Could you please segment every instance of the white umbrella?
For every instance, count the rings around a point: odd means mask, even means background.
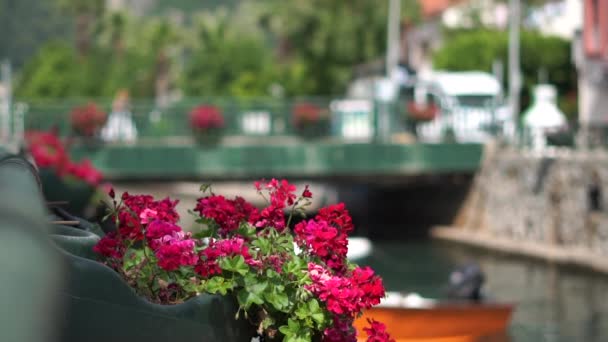
[[[543,129],[560,128],[567,125],[567,121],[565,116],[559,109],[556,104],[556,98],[557,92],[554,86],[546,84],[536,85],[534,89],[534,101],[531,107],[524,112],[523,119],[524,126],[533,129]]]

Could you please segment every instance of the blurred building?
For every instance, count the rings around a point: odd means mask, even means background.
[[[537,28],[542,33],[548,35],[555,35],[570,40],[574,38],[576,31],[582,26],[583,13],[583,0],[563,0],[561,1],[549,1],[545,4],[532,11],[526,20],[526,24],[531,27]]]
[[[405,58],[412,67],[418,71],[430,70],[432,66],[432,53],[441,46],[443,38],[442,32],[444,28],[454,29],[461,28],[469,28],[481,26],[505,29],[508,23],[508,11],[507,6],[504,2],[495,0],[419,0],[421,7],[421,23],[405,32],[404,39],[405,49]]]
[[[405,30],[403,37],[403,59],[407,60],[408,64],[418,71],[432,68],[432,53],[441,46],[443,38],[442,33],[444,28],[453,29],[480,27],[480,26],[502,30],[507,30],[509,18],[508,5],[506,1],[496,0],[420,0],[422,20],[420,24]],[[522,18],[522,24],[531,29],[536,29],[547,35],[556,35],[566,39],[572,39],[582,22],[582,0],[559,0],[528,7],[526,18]],[[527,1],[521,0],[522,5],[526,5]]]
[[[143,15],[149,11],[151,7],[156,6],[157,0],[106,0],[106,5],[107,9],[114,11],[127,11],[127,10],[136,15]]]
[[[584,24],[573,45],[574,60],[578,71],[579,82],[579,122],[583,131],[593,137],[598,135],[605,136],[604,131],[608,126],[608,0],[584,0]]]

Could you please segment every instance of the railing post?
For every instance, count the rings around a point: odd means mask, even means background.
[[[10,126],[11,104],[12,93],[11,84],[11,69],[9,61],[5,59],[0,66],[0,142],[9,143],[11,136]]]

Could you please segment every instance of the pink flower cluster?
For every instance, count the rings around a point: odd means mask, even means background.
[[[84,159],[79,162],[73,162],[70,158],[64,145],[59,138],[54,132],[28,132],[26,135],[29,151],[38,167],[50,169],[54,171],[59,177],[63,177],[67,175],[77,178],[92,186],[98,186],[101,182],[103,178],[103,174],[94,167],[89,159]]]
[[[118,228],[120,235],[124,238],[136,241],[144,240],[144,225],[157,220],[160,221],[175,224],[179,220],[179,216],[175,209],[179,200],[172,201],[168,198],[158,201],[154,200],[153,196],[147,195],[131,195],[126,191],[122,196],[123,205],[118,212],[119,225]]]
[[[190,236],[190,235],[182,231],[178,231],[155,240],[151,246],[155,245],[154,252],[158,260],[158,266],[167,271],[172,271],[177,269],[181,266],[191,266],[196,265],[199,259],[198,255],[194,252],[195,242]]]
[[[348,317],[342,316],[340,317],[335,317],[333,321],[333,325],[324,331],[322,341],[325,342],[357,342],[357,333],[353,326],[353,317]]]
[[[159,267],[168,271],[175,270],[182,266],[194,266],[198,261],[198,257],[195,251],[195,241],[176,224],[180,217],[175,209],[178,201],[173,201],[168,198],[161,200],[155,200],[151,195],[131,195],[126,191],[122,196],[122,204],[118,209],[117,215],[119,223],[117,232],[110,233],[103,237],[95,247],[94,251],[108,258],[121,259],[127,246],[145,239],[157,258]],[[110,195],[115,202],[114,191],[110,190]],[[117,263],[121,265],[121,260]]]
[[[125,247],[120,240],[117,235],[116,231],[106,234],[93,248],[94,252],[111,259],[115,261],[120,259],[124,256]]]
[[[67,173],[77,178],[82,180],[91,185],[96,186],[100,184],[103,178],[103,174],[99,171],[92,165],[91,161],[87,159],[83,159],[80,163],[69,163],[67,169]]]
[[[372,269],[368,267],[358,267],[354,269],[350,275],[333,275],[327,270],[321,266],[313,263],[309,263],[308,268],[310,277],[313,283],[307,289],[324,302],[325,302],[329,311],[337,315],[344,315],[348,317],[352,317],[362,310],[367,309],[379,303],[385,292],[382,280],[379,276],[375,275]]]
[[[196,107],[189,113],[189,117],[191,126],[194,131],[200,132],[215,128],[220,128],[224,126],[224,119],[220,111],[217,107],[208,105],[203,105]]]
[[[308,124],[313,124],[325,119],[325,110],[313,103],[299,103],[294,106],[292,111],[294,123],[297,127],[301,127]]]
[[[178,202],[169,199],[155,200],[152,196],[123,194],[118,205],[114,192],[109,191],[115,207],[114,218],[118,220],[118,230],[103,237],[93,250],[107,258],[106,263],[128,278],[130,283],[149,282],[144,290],[151,292],[151,298],[160,303],[175,303],[198,292],[198,285],[215,276],[237,280],[235,292],[244,281],[240,276],[254,277],[261,282],[284,280],[285,292],[298,293],[302,290],[318,299],[325,315],[323,323],[319,323],[324,331],[316,331],[325,342],[356,342],[358,336],[352,322],[364,311],[379,303],[385,292],[381,278],[369,267],[349,267],[346,260],[348,245],[347,235],[354,229],[351,218],[343,203],[320,209],[314,219],[301,222],[294,227],[294,239],[304,253],[296,255],[291,248],[291,240],[284,235],[292,233],[288,230],[284,209],[301,210],[313,195],[307,186],[299,197],[295,195],[296,187],[285,180],[272,179],[268,182],[256,182],[255,187],[270,203],[261,211],[240,197],[230,200],[215,194],[198,199],[195,211],[203,218],[212,220],[218,227],[207,243],[193,238],[178,225],[179,216],[175,209]],[[370,321],[371,327],[365,329],[369,336],[368,342],[393,342],[381,323]],[[282,270],[286,261],[290,269],[301,262],[308,263],[308,271],[287,273]],[[254,228],[241,236],[238,228],[244,221],[258,228],[257,235]],[[150,265],[169,279],[149,275],[146,265]],[[234,257],[243,257],[247,270],[243,272],[244,265],[233,265]],[[129,257],[140,258],[134,267],[122,262]],[[275,310],[267,302],[259,306],[268,312]],[[302,298],[288,294],[289,303],[297,302]],[[143,248],[153,253],[133,253],[133,249]]]
[[[319,209],[318,215],[312,220],[301,222],[294,227],[294,231],[296,235],[296,241],[301,248],[318,257],[328,266],[335,271],[341,273],[345,272],[345,260],[348,249],[348,235],[353,229],[352,220],[343,203],[342,203]]]
[[[241,197],[237,197],[233,200],[226,199],[222,196],[211,195],[207,197],[201,198],[197,200],[197,204],[194,210],[204,217],[212,219],[217,223],[220,228],[219,232],[220,236],[225,236],[237,229],[242,221],[247,221],[253,224],[259,219],[259,212],[254,206],[247,202]]]
[[[70,118],[72,127],[75,131],[83,136],[89,137],[94,136],[97,131],[102,127],[106,120],[106,113],[99,108],[96,104],[91,102],[85,105],[75,107],[70,114]]]
[[[149,242],[151,249],[156,249],[160,243],[162,238],[166,236],[174,236],[174,234],[182,232],[182,229],[178,226],[172,223],[164,221],[158,220],[154,220],[149,223],[146,230],[145,237]]]
[[[268,227],[273,227],[279,232],[283,231],[286,227],[285,223],[284,210],[286,207],[294,205],[296,198],[295,193],[296,189],[295,185],[289,183],[288,181],[284,180],[279,181],[273,178],[270,182],[255,182],[254,185],[258,192],[267,191],[270,198],[270,204],[261,211],[259,221],[254,224],[259,228]]]
[[[196,242],[176,224],[180,217],[175,209],[178,201],[172,201],[168,198],[156,202],[152,196],[131,196],[124,192],[122,198],[126,208],[119,213],[120,217],[119,231],[136,240],[141,240],[145,236],[157,259],[159,267],[167,271],[177,270],[181,266],[194,266],[198,261],[198,257],[194,250]]]
[[[238,237],[233,237],[225,240],[210,240],[208,247],[198,253],[202,260],[195,266],[195,272],[205,278],[221,273],[221,269],[216,260],[221,257],[231,257],[241,255],[249,266],[259,266],[259,262],[252,259],[248,248],[245,244],[245,239]]]
[[[367,342],[396,342],[386,331],[386,326],[382,323],[368,318],[367,320],[371,327],[362,328],[368,336]]]
[[[199,213],[202,217],[212,219],[220,226],[219,234],[223,237],[227,236],[238,228],[240,223],[244,221],[248,222],[259,228],[269,227],[273,227],[280,232],[284,230],[286,226],[284,211],[288,206],[294,205],[296,198],[295,192],[296,187],[285,180],[280,181],[273,179],[268,182],[255,182],[255,186],[258,192],[266,192],[269,197],[269,205],[260,212],[252,205],[239,196],[232,200],[227,199],[220,195],[213,195],[198,199],[195,211]],[[313,196],[306,187],[304,194],[308,197]]]

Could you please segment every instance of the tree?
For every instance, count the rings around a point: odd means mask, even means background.
[[[260,22],[277,37],[280,52],[279,56],[285,61],[295,60],[304,66],[312,83],[312,94],[319,95],[342,94],[352,76],[354,66],[380,58],[385,54],[388,7],[388,1],[351,0],[353,1],[323,0],[298,1],[266,0],[267,10]],[[403,22],[414,21],[419,17],[418,2],[402,0]]]
[[[64,15],[63,17],[53,1],[25,0],[0,0],[0,45],[0,59],[8,58],[18,70],[28,58],[29,59],[44,42],[57,39],[67,39],[70,35],[70,26],[69,21]]]
[[[263,38],[254,31],[242,31],[235,28],[231,23],[231,18],[224,12],[216,12],[198,17],[198,35],[200,44],[194,50],[184,71],[183,86],[185,93],[192,96],[251,95],[265,95],[269,86],[272,81],[271,72],[272,59],[271,48],[265,43]]]
[[[60,6],[68,13],[74,16],[74,22],[75,42],[76,48],[80,56],[85,56],[88,52],[90,48],[93,34],[93,28],[96,22],[103,13],[105,6],[105,0],[57,0]]]

